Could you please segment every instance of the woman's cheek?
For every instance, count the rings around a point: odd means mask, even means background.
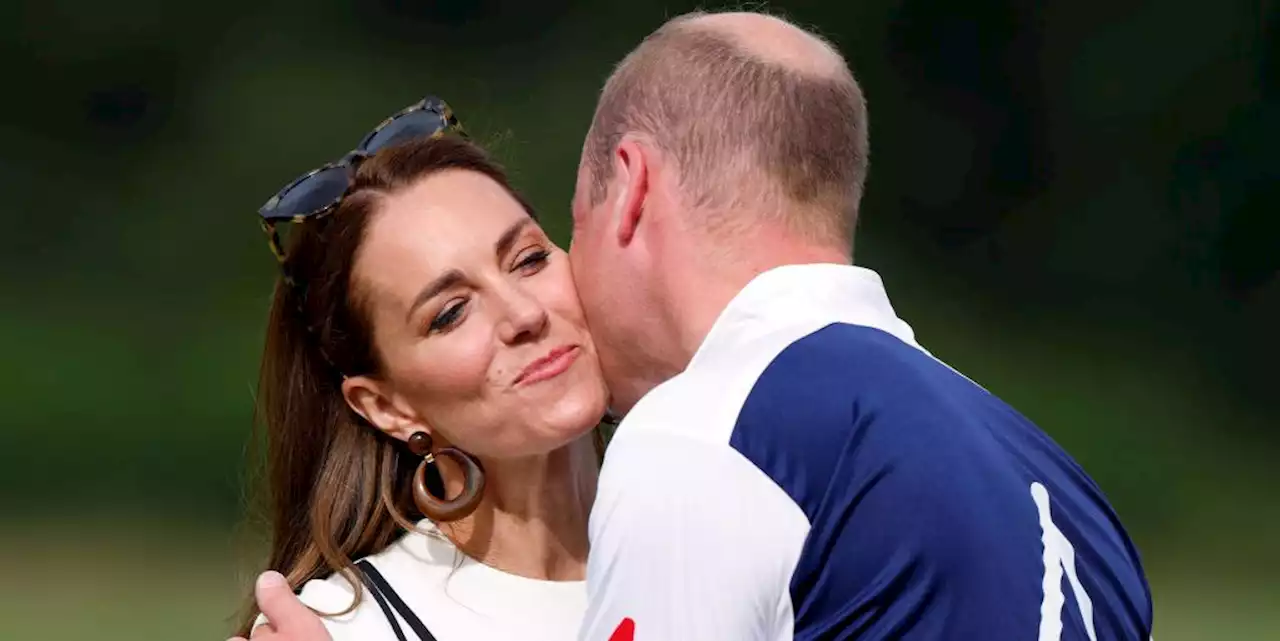
[[[544,272],[545,277],[537,285],[538,296],[542,303],[550,310],[555,310],[561,316],[579,323],[583,317],[579,298],[568,262],[562,256],[560,260],[553,261]]]
[[[482,394],[492,382],[494,364],[494,348],[491,331],[477,321],[447,337],[451,339],[434,353],[426,355],[428,362],[423,365],[434,369],[442,379],[442,383],[454,395],[461,398],[471,398]]]
[[[448,333],[418,339],[414,344],[387,356],[394,377],[407,384],[415,397],[424,402],[450,404],[454,401],[476,397],[487,383],[489,365],[492,359],[492,347],[487,344],[478,323],[467,322]]]

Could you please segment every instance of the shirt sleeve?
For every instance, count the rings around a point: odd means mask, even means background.
[[[771,640],[789,638],[793,623],[788,587],[808,526],[804,515],[769,478],[728,446],[670,433],[647,431],[621,435],[610,445],[590,523],[591,549],[588,565],[588,606],[579,641]]]

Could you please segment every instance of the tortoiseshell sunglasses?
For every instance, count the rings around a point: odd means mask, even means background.
[[[268,237],[270,247],[279,262],[284,264],[286,257],[277,226],[282,223],[301,223],[322,218],[332,212],[344,197],[349,186],[352,173],[360,162],[384,148],[416,138],[434,137],[449,133],[465,136],[465,132],[448,105],[439,98],[428,96],[417,103],[387,118],[364,137],[355,149],[338,160],[315,169],[289,183],[259,209],[262,226]]]

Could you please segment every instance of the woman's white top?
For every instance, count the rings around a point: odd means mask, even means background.
[[[409,532],[384,550],[367,558],[439,641],[574,641],[586,607],[586,581],[557,582],[533,579],[506,573],[467,557],[427,519],[416,524],[424,532]],[[357,609],[345,615],[321,617],[334,641],[392,641],[396,638],[381,608],[368,590],[361,586],[362,599]],[[322,613],[341,612],[351,605],[354,589],[341,575],[335,574],[325,579],[308,581],[299,595],[301,602]],[[411,628],[396,614],[400,627],[410,641],[417,639]]]

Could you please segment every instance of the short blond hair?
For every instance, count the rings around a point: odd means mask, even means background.
[[[681,175],[681,189],[694,207],[713,209],[742,208],[746,199],[783,197],[779,214],[793,231],[811,238],[851,242],[869,163],[866,107],[862,91],[834,47],[815,34],[804,32],[823,43],[839,61],[839,73],[814,74],[757,55],[729,35],[695,25],[694,20],[708,14],[694,13],[674,18],[649,36],[619,64],[604,86],[584,148],[584,161],[590,180],[590,200],[597,205],[603,198],[612,173],[611,155],[624,135],[640,133],[673,158]]]

